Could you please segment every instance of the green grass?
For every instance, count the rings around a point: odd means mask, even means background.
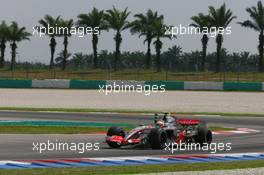
[[[0,126],[0,134],[85,134],[92,133],[107,132],[108,127],[72,127],[66,126],[68,127],[58,126]],[[215,126],[213,126],[209,128],[214,131],[225,131],[234,130],[234,128],[227,128]],[[128,131],[132,129],[132,127],[123,127],[125,131]]]
[[[107,175],[124,174],[147,173],[175,172],[182,171],[193,171],[216,170],[221,170],[238,169],[253,168],[264,167],[264,160],[259,160],[255,161],[246,161],[226,162],[218,163],[220,162],[210,163],[203,163],[183,164],[179,164],[157,165],[147,165],[127,166],[123,166],[95,167],[61,168],[39,169],[14,170],[0,170],[0,175],[25,175],[23,174],[32,175],[57,175],[61,174],[66,175],[90,175],[88,174],[95,175]]]
[[[225,128],[227,127],[213,126],[209,126],[209,128],[213,131],[231,131],[236,129],[234,128],[229,128],[231,127]]]
[[[68,70],[66,71],[62,71],[58,69],[50,71],[48,70],[28,70],[30,71],[22,70],[17,70],[13,71],[7,70],[0,70],[0,78],[25,79],[71,79],[94,80],[110,80],[108,79],[117,80],[157,80],[190,81],[245,81],[264,82],[264,73],[248,72],[238,73],[228,72],[224,73],[204,72],[173,72],[169,71],[169,72],[164,71],[160,72],[156,72],[156,70],[137,69],[133,69],[121,70],[115,72],[106,70],[96,69],[92,69],[80,71],[72,71]]]
[[[182,112],[178,111],[178,112],[172,111],[168,111],[148,110],[139,110],[119,109],[95,109],[89,108],[91,109],[85,108],[40,108],[20,107],[0,107],[0,110],[7,110],[22,111],[27,112],[25,111],[38,112],[75,112],[79,113],[100,112],[104,112],[123,113],[137,114],[142,113],[150,114],[159,113],[170,112],[174,114],[195,115],[214,115],[229,116],[233,116],[233,117],[237,116],[242,117],[240,116],[249,117],[264,117],[264,114],[256,113],[235,113],[215,112]]]

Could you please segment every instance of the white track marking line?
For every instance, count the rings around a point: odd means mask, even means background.
[[[0,165],[12,164],[23,165],[31,165],[31,163],[19,161],[0,161]]]

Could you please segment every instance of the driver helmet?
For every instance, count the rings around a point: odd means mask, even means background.
[[[167,117],[168,113],[165,113],[163,117],[163,119],[166,123],[167,121]]]
[[[160,127],[162,127],[160,128],[164,127],[165,123],[163,120],[159,120],[159,122],[158,120],[156,124]]]

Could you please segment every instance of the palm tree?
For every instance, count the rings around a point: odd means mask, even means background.
[[[74,67],[77,67],[77,69],[80,69],[86,66],[86,62],[88,57],[89,56],[82,53],[78,52],[80,53],[75,53],[72,57],[71,62],[73,63]]]
[[[108,9],[106,15],[105,13],[105,18],[108,24],[108,27],[116,31],[115,38],[114,36],[115,44],[115,53],[114,68],[115,72],[117,69],[117,64],[119,60],[120,54],[120,47],[122,40],[121,32],[125,30],[130,27],[128,22],[127,19],[130,13],[130,12],[127,11],[127,7],[124,11],[121,11],[113,7],[113,9],[109,10]]]
[[[163,53],[163,58],[166,65],[167,70],[172,70],[172,71],[176,69],[178,67],[176,67],[180,62],[182,52],[183,52],[181,47],[176,45],[173,46],[169,48],[168,49],[168,50]]]
[[[11,70],[14,70],[15,66],[16,58],[17,51],[16,53],[17,46],[17,42],[20,42],[24,40],[31,40],[28,38],[32,35],[28,32],[27,32],[25,27],[21,27],[21,29],[16,22],[12,22],[11,26],[9,28],[8,35],[7,33],[10,42],[12,43],[10,44],[11,50]]]
[[[190,25],[192,26],[200,29],[201,32],[208,30],[210,28],[209,17],[208,15],[204,15],[203,13],[199,13],[198,16],[195,16],[191,17],[191,20],[194,22]],[[204,33],[201,40],[202,44],[202,54],[201,67],[201,71],[204,71],[205,69],[205,61],[207,53],[207,47],[209,39],[209,38],[205,31]]]
[[[161,39],[164,38],[170,38],[171,40],[171,36],[169,35],[165,35],[167,26],[164,23],[164,19],[163,15],[162,15],[159,20],[154,21],[153,25],[154,37],[157,39],[154,42],[156,53],[156,62],[157,72],[160,72],[161,70],[161,52],[163,43],[162,43]]]
[[[239,22],[240,25],[244,27],[250,28],[258,32],[259,32],[259,44],[258,48],[259,54],[259,58],[258,71],[261,72],[263,71],[263,65],[264,43],[264,9],[263,5],[261,1],[258,1],[257,6],[258,7],[254,7],[248,8],[245,10],[249,13],[251,20],[247,20],[243,22]]]
[[[56,64],[57,64],[62,67],[64,66],[62,65],[66,63],[63,63],[66,61],[64,60],[68,61],[66,60],[71,57],[72,54],[67,52],[66,58],[65,57],[64,53],[65,54],[64,50],[63,49],[62,51],[58,53],[58,55],[55,59]]]
[[[98,66],[98,53],[97,49],[98,41],[99,38],[98,37],[101,31],[103,30],[107,30],[108,28],[104,16],[105,15],[103,10],[99,11],[98,9],[94,8],[93,8],[92,12],[91,12],[87,14],[82,14],[78,15],[79,20],[77,22],[79,26],[84,27],[92,27],[93,29],[98,28],[99,32],[99,33],[94,32],[92,35],[93,54],[94,59],[93,57],[94,68],[97,68]]]
[[[211,25],[211,27],[215,27],[218,31],[224,28],[228,27],[232,20],[236,18],[236,16],[233,16],[233,14],[231,10],[229,8],[227,11],[226,7],[225,2],[220,8],[216,9],[212,6],[209,6],[209,22]],[[223,35],[222,33],[218,33],[216,37],[217,50],[216,71],[217,72],[221,71],[220,70],[221,56],[221,52],[223,40]]]
[[[39,20],[39,22],[42,26],[43,27],[47,30],[43,31],[50,37],[50,44],[49,44],[51,52],[50,65],[50,69],[52,69],[54,65],[54,57],[56,46],[56,41],[55,37],[57,36],[55,32],[48,31],[48,27],[53,28],[53,29],[57,27],[59,23],[60,19],[60,16],[59,16],[55,18],[53,18],[53,17],[49,15],[45,15],[45,17],[43,19]]]
[[[9,28],[9,26],[4,22],[6,21],[2,21],[2,23],[0,25],[0,48],[1,52],[0,59],[0,68],[3,68],[4,66],[5,58],[4,60],[5,55],[6,43],[8,40],[7,36]]]
[[[158,16],[158,12],[153,12],[153,11],[149,9],[145,15],[143,14],[137,14],[133,16],[136,18],[138,18],[132,22],[130,26],[131,26],[131,32],[132,34],[139,33],[139,37],[143,36],[145,37],[144,44],[147,42],[147,46],[146,63],[146,67],[148,70],[151,66],[151,44],[154,37],[153,29],[153,25],[154,21],[159,20],[163,17],[162,16]]]
[[[68,39],[71,35],[70,31],[74,24],[73,20],[72,19],[68,20],[66,20],[60,19],[60,20],[59,24],[60,28],[64,30],[62,34],[62,35],[64,38],[63,42],[64,48],[63,52],[62,53],[63,57],[61,67],[62,65],[62,70],[65,70],[67,62],[68,54],[68,46],[69,42]]]

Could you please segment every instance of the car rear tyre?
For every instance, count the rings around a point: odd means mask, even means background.
[[[157,128],[153,128],[150,132],[148,136],[149,143],[151,148],[154,149],[161,149],[165,148],[165,145],[167,141],[167,135],[165,131]]]
[[[207,132],[207,136],[206,140],[207,138],[207,143],[210,144],[211,144],[212,140],[212,132],[213,131],[209,130]]]
[[[204,146],[202,145],[207,142],[207,132],[206,128],[202,126],[198,126],[197,131],[197,135],[195,137],[195,142],[200,144],[200,146]]]

